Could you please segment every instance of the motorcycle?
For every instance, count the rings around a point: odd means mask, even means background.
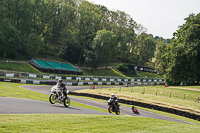
[[[140,114],[136,107],[132,106],[132,109],[133,113],[138,114]]]
[[[51,104],[55,104],[56,102],[59,103],[64,104],[65,107],[69,107],[70,105],[70,98],[66,95],[69,93],[68,89],[65,96],[61,91],[64,91],[60,89],[59,89],[57,85],[53,86],[51,89],[51,93],[49,97],[49,101]]]
[[[121,107],[120,109],[120,103],[118,103],[118,100],[113,101],[115,100],[112,99],[109,99],[108,102],[108,109],[109,113],[115,112],[117,116],[118,115],[120,114]]]

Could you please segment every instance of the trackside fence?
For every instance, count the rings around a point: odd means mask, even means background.
[[[145,86],[139,87],[134,86],[130,87],[119,86],[115,87],[117,86],[105,86],[107,87],[101,86],[95,86],[95,89],[106,90],[111,92],[114,93],[120,92],[125,93],[132,93],[143,94],[147,94],[155,96],[161,96],[169,98],[173,98],[183,100],[190,101],[199,102],[200,98],[198,94],[197,93],[196,97],[188,93],[182,93],[171,91],[169,91],[165,89],[148,88],[145,88]],[[93,89],[93,87],[90,88]]]

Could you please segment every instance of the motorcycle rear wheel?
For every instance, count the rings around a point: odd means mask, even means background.
[[[120,110],[118,110],[114,113],[116,113],[116,115],[120,115]]]
[[[52,93],[49,97],[49,101],[51,104],[55,104],[55,103],[57,99],[55,95],[53,94]]]
[[[69,97],[65,97],[63,101],[65,107],[69,107],[70,105],[70,98]]]

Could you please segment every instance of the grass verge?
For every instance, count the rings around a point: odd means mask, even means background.
[[[45,101],[49,102],[49,95],[44,94],[28,90],[22,88],[19,86],[26,85],[28,84],[11,83],[7,82],[0,82],[0,96],[3,97],[8,97],[23,98],[37,100],[41,101]],[[72,101],[71,102],[71,106],[73,106],[89,109],[105,112],[106,112],[108,111],[100,108],[99,108],[83,104]]]
[[[107,132],[112,133],[117,132],[121,132],[125,133],[126,132],[149,133],[153,133],[157,132],[161,133],[168,132],[177,132],[186,133],[191,132],[195,133],[200,131],[200,126],[173,122],[156,119],[138,117],[122,116],[110,116],[88,115],[73,115],[57,114],[55,117],[55,114],[32,114],[30,115],[0,115],[0,132],[69,132],[67,133],[82,132],[86,133],[89,132],[94,132],[103,133]]]
[[[59,132],[103,132],[101,133],[108,132],[110,133],[115,132],[140,132],[144,133],[159,132],[180,132],[184,133],[191,132],[198,132],[200,129],[199,125],[193,125],[168,121],[161,120],[157,119],[145,118],[141,117],[119,116],[108,116],[90,115],[86,115],[52,114],[38,114],[20,115],[4,114],[0,114],[0,132]],[[24,85],[22,84],[12,83],[0,82],[0,96],[16,97],[21,98],[26,98],[45,101],[48,101],[48,95],[43,94],[35,92],[20,88],[19,86]],[[85,105],[73,102],[72,105],[74,106],[87,108],[96,110],[93,107],[85,106]]]

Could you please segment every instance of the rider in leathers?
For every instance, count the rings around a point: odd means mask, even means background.
[[[59,79],[57,83],[57,85],[60,90],[63,95],[64,93],[64,96],[67,96],[67,92],[66,94],[67,91],[67,89],[65,85],[66,84],[64,84],[62,79]],[[61,100],[61,97],[62,95],[58,97],[58,100]]]
[[[117,105],[118,98],[116,97],[114,93],[112,93],[110,99],[113,103],[112,105],[112,109],[114,105]]]

